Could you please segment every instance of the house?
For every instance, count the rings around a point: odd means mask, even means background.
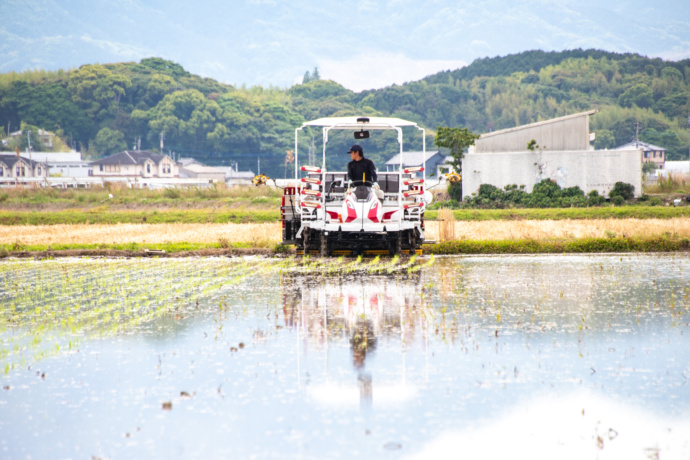
[[[34,139],[39,138],[44,147],[52,149],[53,147],[53,139],[55,134],[46,130],[39,128],[37,133],[35,132],[29,131]],[[24,131],[21,130],[10,133],[9,137],[14,138],[21,137],[24,133]]]
[[[404,152],[403,156],[404,160],[403,167],[410,167],[426,165],[427,176],[441,177],[452,168],[448,163],[453,159],[449,156],[443,155],[438,151],[426,151],[426,159],[423,152],[419,151],[409,152]],[[400,166],[400,154],[397,154],[385,163],[386,168],[386,172],[397,172]]]
[[[76,151],[70,152],[40,152],[20,153],[21,157],[32,159],[46,164],[48,168],[48,172],[49,176],[62,177],[70,177],[74,178],[91,176],[91,166],[89,162],[82,160],[81,153]]]
[[[141,178],[170,178],[179,177],[179,166],[167,155],[163,155],[154,153],[147,151],[137,150],[135,151],[124,151],[101,159],[90,163],[92,167],[92,175],[96,177]]]
[[[15,154],[0,154],[0,180],[11,178],[20,180],[23,178],[33,178],[48,177],[48,168],[46,164],[42,162],[30,159],[24,158]]]
[[[664,169],[665,161],[665,155],[666,149],[655,145],[639,141],[633,141],[613,149],[611,150],[626,150],[637,149],[642,150],[643,154],[642,159],[643,163],[654,163],[657,169]]]

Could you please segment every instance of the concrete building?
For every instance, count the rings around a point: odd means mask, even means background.
[[[665,162],[665,168],[662,170],[656,170],[657,175],[661,177],[665,177],[669,175],[680,178],[681,177],[690,178],[690,161],[669,161]]]
[[[91,162],[93,177],[145,178],[170,178],[179,177],[179,166],[167,155],[161,155],[146,151],[124,151],[105,158]]]
[[[60,177],[69,177],[74,178],[89,177],[91,174],[91,164],[87,161],[83,161],[80,152],[73,151],[71,152],[41,152],[21,153],[20,155],[25,158],[29,158],[46,164],[48,168],[48,172],[49,176]]]
[[[595,114],[596,110],[588,111],[521,126],[483,134],[475,141],[475,145],[470,148],[470,152],[479,154],[486,153],[516,152],[525,151],[528,143],[533,139],[545,150],[552,151],[581,151],[590,150],[589,116]]]
[[[481,135],[463,159],[462,196],[470,196],[478,191],[480,184],[490,184],[500,188],[513,184],[524,185],[527,192],[531,192],[535,184],[546,178],[556,181],[562,189],[577,186],[587,193],[595,189],[599,194],[607,195],[617,181],[634,185],[636,197],[642,194],[642,152],[636,149],[594,150],[590,147],[589,117],[597,111],[589,111],[572,115]],[[533,151],[527,150],[527,144],[533,140],[540,146]]]
[[[245,185],[253,185],[252,182],[256,174],[252,171],[239,171],[230,167],[220,168],[226,171],[226,175],[225,179],[228,186]]]
[[[633,141],[613,149],[614,150],[642,150],[643,153],[642,160],[644,164],[650,162],[655,164],[657,169],[664,169],[665,165],[665,155],[666,149],[655,145],[639,141]]]
[[[196,162],[185,165],[179,165],[180,177],[185,177],[208,180],[210,182],[225,182],[226,178],[226,172],[218,168],[204,165]]]

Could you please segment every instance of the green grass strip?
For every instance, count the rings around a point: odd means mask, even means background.
[[[690,207],[659,207],[625,206],[624,207],[560,208],[528,209],[498,209],[476,210],[454,210],[453,214],[456,220],[465,221],[490,220],[551,220],[574,219],[591,219],[628,218],[647,219],[652,218],[665,219],[679,217],[690,217]],[[436,219],[439,211],[428,211],[425,216],[429,219]]]
[[[609,252],[613,253],[630,252],[673,252],[690,251],[690,239],[684,238],[655,237],[646,239],[634,238],[588,238],[557,241],[518,240],[480,241],[455,241],[440,243],[424,247],[424,253],[441,255],[464,254],[528,254],[551,253],[596,253]]]
[[[562,208],[500,209],[457,209],[452,211],[456,220],[465,221],[494,220],[551,220],[574,219],[606,219],[613,218],[622,219],[626,218],[647,219],[653,218],[662,219],[681,217],[690,217],[690,206],[673,207],[661,206],[657,207],[649,206],[623,206],[619,207]],[[436,219],[439,211],[427,211],[424,216],[428,219]]]
[[[177,209],[161,211],[78,211],[74,210],[66,211],[50,211],[46,212],[38,211],[0,211],[0,225],[45,225],[68,224],[106,224],[129,223],[146,223],[151,224],[172,223],[254,223],[275,222],[279,220],[280,214],[278,208],[274,211],[230,210],[215,211],[211,210],[184,210]]]
[[[167,223],[253,223],[276,222],[280,219],[279,210],[226,209],[222,210],[201,209],[181,209],[138,211],[111,211],[103,208],[86,211],[80,210],[58,211],[0,211],[0,225],[43,225],[70,224]],[[645,219],[653,218],[664,219],[682,217],[690,217],[690,206],[674,207],[625,206],[617,207],[567,208],[527,209],[453,210],[455,220],[464,221],[512,220],[541,220],[630,218]],[[426,219],[436,219],[439,211],[427,211]]]
[[[424,246],[424,253],[440,255],[483,254],[537,254],[560,253],[618,253],[641,252],[690,252],[690,238],[655,237],[646,239],[636,238],[591,238],[555,241],[519,240],[483,241],[469,240],[447,242]],[[39,253],[48,251],[55,252],[70,250],[117,250],[143,254],[145,249],[156,250],[164,250],[168,253],[176,253],[209,249],[237,248],[248,249],[267,249],[253,247],[251,243],[237,243],[223,246],[219,243],[181,243],[146,244],[134,243],[112,244],[63,244],[41,245],[0,244],[0,258],[5,257],[16,251],[22,251]],[[269,249],[276,253],[287,253],[292,248],[278,244]]]

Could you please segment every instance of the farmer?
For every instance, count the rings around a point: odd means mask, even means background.
[[[348,164],[348,179],[351,181],[356,181],[363,180],[375,183],[377,182],[377,178],[376,167],[372,161],[363,157],[363,150],[361,146],[355,143],[348,152],[351,156],[351,160]]]
[[[355,143],[348,152],[351,156],[351,160],[348,164],[348,178],[350,181],[363,180],[373,183],[374,192],[379,200],[384,200],[384,193],[381,191],[377,181],[376,167],[372,161],[363,157],[363,150],[361,146]]]

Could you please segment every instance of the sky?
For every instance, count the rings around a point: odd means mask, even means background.
[[[550,0],[546,1],[490,0],[485,1],[417,0],[316,0],[197,0],[193,2],[178,0],[0,0],[0,73],[38,68],[53,70],[75,68],[85,64],[133,61],[155,56],[177,62],[191,72],[233,85],[289,87],[302,81],[305,72],[318,67],[322,79],[331,79],[357,92],[421,79],[438,71],[459,69],[478,58],[500,56],[531,50],[558,51],[577,48],[636,53],[671,60],[690,58],[690,4],[689,0],[623,1],[591,0]]]

